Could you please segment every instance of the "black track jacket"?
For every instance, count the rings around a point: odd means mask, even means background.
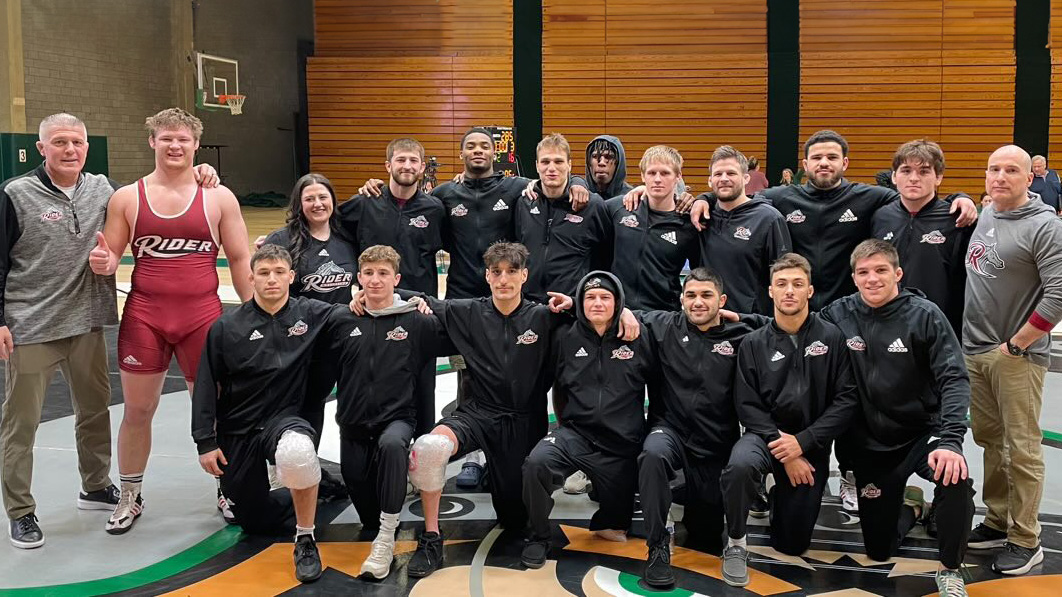
[[[613,247],[610,271],[617,276],[623,285],[627,307],[633,310],[673,310],[679,308],[681,287],[680,276],[686,261],[691,260],[691,267],[696,267],[700,263],[699,234],[687,216],[673,212],[660,212],[649,209],[647,200],[640,202],[638,209],[632,212],[623,208],[623,196],[606,200],[605,205],[613,237]]]
[[[339,207],[341,223],[354,242],[356,257],[369,247],[375,245],[387,245],[395,249],[401,258],[399,287],[406,288],[433,296],[438,295],[438,273],[435,254],[443,247],[444,212],[441,200],[419,191],[401,207],[386,186],[381,197],[354,196]]]
[[[333,305],[312,299],[291,296],[286,305],[274,315],[267,314],[253,298],[234,310],[224,313],[209,329],[192,396],[192,436],[201,455],[217,448],[216,434],[246,434],[262,428],[273,417],[297,414],[304,400],[310,361],[316,339],[324,328]]]
[[[567,398],[561,417],[561,425],[571,428],[603,451],[622,456],[636,456],[641,450],[646,431],[644,403],[647,384],[654,383],[659,369],[655,348],[644,326],[638,339],[629,343],[617,337],[619,315],[624,305],[623,292],[614,276],[604,271],[593,271],[580,281],[575,299],[578,320],[568,328],[558,332],[555,342],[556,379],[555,394]],[[607,276],[616,280],[620,290],[615,302],[616,315],[604,335],[598,335],[582,312],[583,284],[594,276]]]
[[[768,325],[747,335],[739,348],[735,389],[735,399],[739,419],[749,432],[755,433],[768,442],[779,438],[779,431],[794,435],[806,454],[829,448],[830,443],[846,430],[857,413],[858,405],[857,390],[844,337],[838,328],[812,312],[796,335],[796,342],[772,320]]]
[[[726,460],[739,436],[738,422],[733,393],[738,348],[746,335],[770,321],[767,317],[756,315],[743,316],[740,322],[724,322],[703,332],[690,322],[683,312],[653,311],[639,314],[656,347],[662,369],[659,379],[650,389],[649,426],[664,425],[676,431],[689,451],[699,457]]]
[[[903,290],[896,299],[877,309],[869,307],[857,293],[833,302],[821,313],[824,318],[836,324],[843,332],[858,384],[862,411],[849,435],[856,444],[871,450],[887,451],[901,448],[930,433],[941,437],[939,446],[961,454],[970,399],[970,386],[960,344],[940,309],[916,291]]]
[[[959,229],[955,223],[956,215],[949,213],[951,204],[935,197],[915,215],[910,214],[901,201],[894,202],[877,211],[873,217],[873,236],[890,242],[897,248],[904,274],[900,284],[905,288],[917,288],[943,311],[957,336],[961,336],[966,280],[965,256],[975,225]]]

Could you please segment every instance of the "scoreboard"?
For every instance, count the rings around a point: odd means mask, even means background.
[[[516,154],[516,149],[514,131],[512,127],[486,126],[486,130],[490,131],[494,144],[494,171],[503,173],[507,176],[519,176],[520,172]]]

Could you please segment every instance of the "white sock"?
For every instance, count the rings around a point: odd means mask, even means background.
[[[140,494],[143,478],[143,472],[135,474],[120,474],[119,478],[122,491],[131,490],[137,495]]]
[[[314,534],[315,526],[306,527],[296,526],[296,531],[295,540],[297,541],[300,536],[305,535],[309,535],[313,539],[315,539]]]
[[[381,512],[380,517],[380,534],[387,534],[392,537],[393,537],[399,523],[399,513],[385,513]]]
[[[728,547],[732,547],[737,546],[747,549],[747,535],[737,539],[732,538],[728,538]]]

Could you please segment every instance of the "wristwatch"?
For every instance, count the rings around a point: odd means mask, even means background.
[[[1013,344],[1009,339],[1006,343],[1007,349],[1010,355],[1018,357],[1026,356],[1027,352],[1027,349],[1023,349],[1014,344]]]

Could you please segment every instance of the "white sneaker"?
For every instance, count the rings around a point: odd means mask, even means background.
[[[858,513],[858,491],[855,482],[853,473],[847,472],[840,477],[840,494],[843,510],[850,513]]]
[[[575,495],[587,493],[589,491],[591,483],[585,473],[581,471],[577,471],[567,478],[563,487],[563,493]]]
[[[144,502],[141,495],[138,491],[122,488],[120,499],[105,527],[107,533],[116,535],[125,533],[129,531],[138,517],[142,514],[144,507]]]
[[[382,580],[388,576],[394,557],[394,553],[395,541],[393,533],[388,533],[385,531],[381,531],[371,545],[370,556],[363,562],[360,573],[362,575],[368,575],[377,580]]]

